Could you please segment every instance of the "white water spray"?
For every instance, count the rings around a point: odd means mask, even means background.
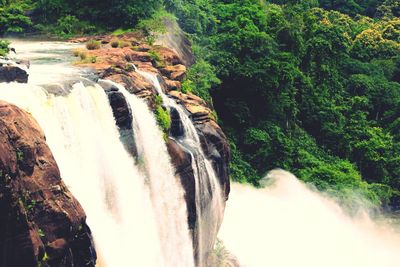
[[[165,95],[156,76],[157,75],[141,71],[137,71],[154,85],[159,95],[162,97],[163,103],[168,109],[173,108],[178,111],[184,130],[184,136],[176,141],[188,152],[189,152],[192,158],[192,166],[194,173],[196,189],[196,202],[197,224],[197,236],[198,244],[196,244],[198,253],[197,262],[197,266],[206,266],[208,249],[212,247],[215,243],[215,238],[218,232],[220,224],[223,218],[224,204],[221,187],[211,163],[205,156],[202,150],[200,139],[192,121],[184,110],[182,106],[178,105],[175,101]]]
[[[140,174],[134,165],[131,157],[125,150],[119,139],[119,135],[107,97],[101,87],[85,87],[81,84],[75,84],[68,97],[48,95],[41,87],[13,84],[0,84],[0,99],[13,103],[30,112],[36,118],[46,134],[48,144],[59,166],[62,178],[67,185],[82,205],[87,215],[87,221],[92,230],[97,250],[101,256],[104,266],[126,266],[132,262],[143,263],[147,266],[162,266],[161,246],[158,237],[156,222],[149,197]]]
[[[263,267],[267,266],[280,267],[322,267],[400,267],[400,234],[387,225],[379,225],[366,216],[362,218],[350,218],[345,213],[334,201],[310,190],[290,173],[281,170],[269,173],[270,179],[275,179],[275,184],[264,189],[256,189],[246,185],[233,184],[232,189],[225,213],[224,221],[221,227],[219,235],[228,250],[237,257],[243,266],[252,267]]]
[[[55,95],[36,84],[46,83],[45,75],[38,70],[33,72],[28,84],[0,83],[0,99],[15,104],[33,115],[44,130],[48,144],[59,166],[62,178],[71,191],[82,205],[87,215],[87,222],[91,229],[101,261],[98,266],[113,267],[117,266],[188,267],[194,266],[192,247],[188,229],[185,203],[180,185],[176,182],[161,133],[152,114],[142,101],[122,90],[135,113],[133,123],[144,160],[139,166],[135,165],[135,161],[125,149],[119,138],[119,134],[108,99],[104,91],[99,85],[86,81],[64,86],[62,73],[66,70],[57,63],[47,66],[44,62],[43,69],[53,68],[50,82],[58,82],[56,91],[62,95]],[[40,55],[47,59],[46,48],[34,46],[35,52],[30,52],[32,45],[22,46],[17,50],[28,49],[25,53],[35,59]],[[79,72],[74,73],[79,77]]]
[[[137,145],[139,163],[144,169],[142,173],[150,188],[150,193],[155,212],[157,216],[160,235],[160,239],[162,244],[165,266],[176,267],[189,267],[194,266],[194,262],[192,244],[187,223],[187,213],[183,190],[177,177],[175,177],[173,168],[169,158],[163,135],[147,105],[141,100],[134,95],[130,94],[125,88],[120,85],[113,83],[124,96],[131,108],[133,117],[133,126],[135,134],[135,141]]]

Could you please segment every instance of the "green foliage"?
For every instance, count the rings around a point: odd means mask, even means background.
[[[117,36],[119,36],[129,32],[133,30],[131,29],[125,29],[119,28],[115,30],[112,32],[112,35]]]
[[[357,205],[357,195],[368,199],[370,203],[395,206],[400,204],[400,155],[400,83],[400,28],[398,18],[398,0],[348,1],[266,1],[235,0],[231,1],[171,1],[166,1],[166,8],[176,15],[181,26],[191,34],[191,38],[200,48],[195,50],[198,61],[189,71],[181,89],[186,92],[190,91],[208,99],[211,92],[211,100],[218,112],[220,121],[231,140],[232,156],[231,175],[234,180],[251,183],[257,185],[266,172],[274,168],[283,168],[294,172],[298,177],[322,190],[334,192],[338,199],[350,205]],[[374,20],[361,15],[376,16],[382,18]]]
[[[41,238],[44,237],[45,237],[44,231],[43,230],[39,228],[38,231],[38,233]]]
[[[8,54],[10,47],[9,49],[10,42],[6,40],[0,40],[0,56],[5,56]]]
[[[178,18],[181,26],[184,31],[192,34],[195,33],[201,33],[203,34],[213,32],[214,28],[218,22],[213,14],[214,6],[214,1],[203,0],[193,0],[189,1],[173,0],[165,0],[164,2],[167,10],[175,14]],[[215,1],[217,3],[219,1]]]
[[[164,132],[164,133],[168,133],[171,127],[171,119],[168,111],[166,110],[161,106],[157,106],[155,110],[155,113],[157,122],[160,127]]]
[[[16,157],[18,161],[23,161],[24,159],[24,155],[22,151],[18,149],[17,149],[16,153]]]
[[[161,9],[156,12],[149,18],[140,20],[136,27],[136,29],[141,31],[144,35],[147,41],[150,45],[153,45],[158,34],[166,33],[166,29],[165,22],[169,20],[175,20],[175,17],[162,9]]]
[[[25,14],[25,10],[29,8],[27,4],[23,2],[16,2],[11,3],[5,2],[0,8],[0,35],[7,33],[20,33],[32,25],[31,20]]]
[[[117,0],[112,2],[101,0],[79,0],[75,1],[69,0],[64,1],[60,0],[36,0],[37,13],[41,15],[40,19],[43,24],[54,23],[60,18],[67,16],[73,16],[80,20],[89,22],[91,24],[113,29],[120,28],[130,28],[136,25],[139,19],[148,18],[157,10],[161,7],[162,1],[158,0]]]
[[[210,89],[220,84],[220,80],[216,77],[216,73],[215,68],[203,59],[199,59],[188,71],[185,79],[182,84],[182,91],[186,93],[187,92],[191,92],[197,95],[211,104],[212,100],[210,94]]]

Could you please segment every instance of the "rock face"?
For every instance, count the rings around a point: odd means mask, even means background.
[[[22,66],[15,63],[10,62],[6,63],[2,61],[0,61],[0,82],[12,82],[27,83],[28,79],[28,74],[26,70]]]
[[[166,28],[166,32],[158,37],[156,41],[156,44],[164,46],[169,48],[175,51],[183,63],[187,66],[194,64],[195,58],[192,49],[191,43],[176,21],[168,19],[166,19],[163,21]]]
[[[187,46],[180,55],[174,49],[158,46],[149,46],[136,39],[131,39],[125,36],[120,36],[121,40],[135,45],[130,47],[112,48],[107,37],[98,39],[104,44],[100,49],[92,51],[85,51],[89,57],[96,57],[97,61],[93,64],[82,64],[86,67],[91,67],[97,70],[100,78],[111,80],[122,85],[131,93],[145,100],[150,108],[154,110],[159,104],[160,98],[157,94],[157,90],[139,73],[135,69],[156,74],[164,92],[185,108],[194,124],[201,141],[202,148],[207,158],[211,161],[219,179],[226,201],[230,191],[229,169],[230,149],[226,136],[216,122],[212,107],[202,99],[190,93],[185,94],[179,91],[182,87],[182,80],[186,77],[187,66],[193,63],[194,59]],[[178,112],[172,109],[170,113],[171,121],[171,127],[168,133],[167,148],[176,171],[176,176],[179,177],[185,192],[185,199],[187,203],[189,226],[193,234],[194,243],[196,243],[196,236],[195,232],[197,220],[196,207],[196,185],[190,154],[175,140],[183,135],[183,127]],[[128,151],[135,156],[134,141],[127,140],[126,136],[132,136],[132,133],[126,134],[127,124],[131,118],[130,111],[121,95],[103,86],[106,90],[113,110],[116,121],[120,129],[120,135]]]
[[[86,216],[81,206],[68,190],[61,179],[58,167],[46,142],[45,137],[36,121],[26,112],[13,105],[0,101],[0,232],[0,266],[22,266],[26,267],[35,266],[95,266],[96,256],[89,227],[85,224]]]

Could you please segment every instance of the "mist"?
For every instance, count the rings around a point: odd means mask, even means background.
[[[272,184],[265,188],[259,189],[245,185],[233,184],[230,198],[227,204],[224,220],[220,230],[219,236],[228,251],[237,257],[242,266],[256,267],[260,266],[285,267],[297,266],[302,267],[394,267],[400,266],[400,233],[385,220],[373,221],[366,212],[356,217],[350,217],[336,202],[325,195],[311,190],[290,173],[282,170],[274,170],[268,174],[267,178]]]

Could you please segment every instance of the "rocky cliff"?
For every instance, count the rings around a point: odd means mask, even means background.
[[[0,241],[0,266],[4,267],[19,266],[23,267],[36,266],[95,266],[96,256],[89,227],[85,224],[86,216],[78,201],[74,198],[60,178],[60,173],[55,160],[48,146],[44,135],[37,122],[26,112],[13,105],[0,101]]]
[[[211,105],[195,95],[181,92],[181,82],[186,77],[187,65],[193,63],[193,58],[187,52],[188,48],[184,47],[185,53],[177,53],[176,50],[158,45],[151,46],[141,41],[141,38],[131,34],[118,36],[118,41],[121,45],[116,48],[111,47],[116,37],[102,36],[95,37],[101,44],[100,49],[78,51],[84,53],[86,58],[93,59],[89,63],[85,60],[77,63],[79,65],[96,70],[100,78],[114,81],[122,85],[130,92],[146,100],[150,108],[154,110],[157,104],[157,90],[136,71],[135,67],[140,70],[156,74],[164,92],[185,108],[194,124],[200,137],[203,150],[208,158],[213,163],[226,199],[227,201],[230,190],[230,184],[228,167],[230,158],[230,148],[226,137],[213,116],[213,109]],[[171,121],[171,127],[167,132],[167,146],[177,173],[183,186],[188,207],[188,215],[189,227],[193,230],[196,224],[195,187],[195,180],[190,155],[177,144],[174,137],[179,136],[182,127],[178,113],[171,109],[170,115]],[[130,128],[129,109],[121,94],[111,88],[107,88],[107,90],[117,123],[122,132]],[[127,146],[130,151],[134,153],[134,144],[130,143]],[[83,42],[89,39],[74,40]],[[180,41],[187,46],[187,41]],[[130,136],[126,134],[121,135]]]

